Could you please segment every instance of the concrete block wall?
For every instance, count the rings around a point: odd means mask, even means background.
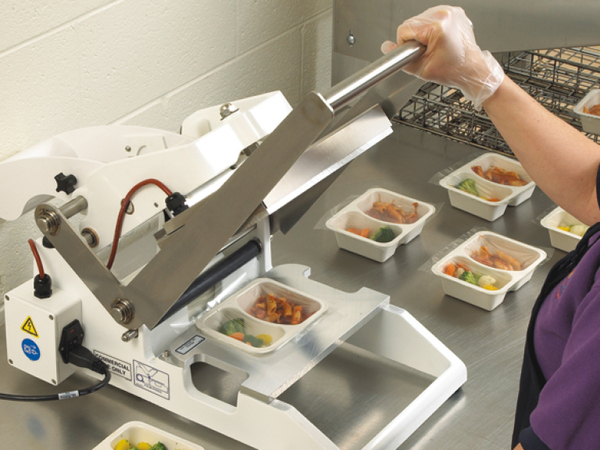
[[[40,2],[36,0],[8,0],[3,3],[2,29],[0,33],[0,161],[49,137],[68,130],[94,125],[115,124],[138,125],[178,131],[183,119],[198,109],[232,100],[280,89],[293,106],[310,90],[323,90],[330,86],[331,62],[332,0],[182,0],[175,2],[164,0],[59,0],[52,2]],[[31,277],[32,260],[26,241],[30,237],[40,236],[29,213],[14,222],[0,222],[0,295]]]

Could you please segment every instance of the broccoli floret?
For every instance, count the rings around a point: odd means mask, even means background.
[[[167,450],[167,449],[162,443],[158,442],[158,443],[152,446],[150,450]]]
[[[237,318],[228,321],[222,325],[219,331],[224,334],[228,336],[232,335],[234,333],[238,332],[245,333],[244,326],[244,318]]]
[[[479,196],[479,194],[475,184],[475,181],[473,179],[467,178],[456,186],[459,189],[476,196]]]
[[[459,279],[475,285],[477,285],[477,280],[474,274],[470,271],[465,271],[460,275]]]
[[[396,236],[392,230],[389,226],[378,228],[380,229],[370,238],[373,240],[384,243],[392,241]]]
[[[263,339],[261,339],[252,335],[245,335],[245,339],[244,340],[245,342],[249,342],[252,346],[258,348],[262,347],[264,343]]]

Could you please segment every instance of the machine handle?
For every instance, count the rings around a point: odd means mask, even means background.
[[[426,51],[426,46],[415,41],[409,41],[390,52],[371,64],[323,93],[322,96],[334,111],[336,112],[372,87],[409,64],[417,60]]]

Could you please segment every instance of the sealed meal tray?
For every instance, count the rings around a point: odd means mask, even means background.
[[[600,135],[600,89],[593,89],[574,107],[573,111],[578,114],[584,131]]]
[[[164,450],[204,450],[204,448],[145,423],[138,421],[132,421],[125,424],[105,439],[97,446],[92,450],[127,450],[135,448],[139,450],[147,450],[153,446],[160,443],[164,446]]]
[[[441,179],[438,183],[448,190],[450,202],[453,206],[489,221],[493,221],[502,216],[508,206],[516,206],[530,198],[536,186],[518,161],[495,153],[486,153],[455,170]]]
[[[530,280],[535,269],[546,257],[546,253],[538,248],[510,239],[495,233],[483,231],[475,234],[442,258],[432,268],[434,274],[441,277],[443,289],[446,294],[490,311],[502,303],[507,292],[516,290]]]
[[[207,335],[221,342],[249,353],[259,355],[274,351],[310,326],[327,310],[327,304],[321,300],[270,279],[257,279],[199,318],[196,323],[199,329]]]
[[[435,213],[435,206],[380,188],[372,188],[344,208],[328,220],[326,224],[327,228],[335,232],[337,243],[340,248],[356,253],[379,262],[384,262],[394,254],[398,246],[409,242],[420,234],[427,219]]]
[[[549,233],[552,246],[560,250],[567,252],[573,251],[589,227],[573,217],[573,216],[558,206],[541,220],[541,225],[547,229]]]

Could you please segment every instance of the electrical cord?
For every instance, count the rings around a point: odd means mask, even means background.
[[[0,393],[0,400],[17,401],[35,402],[59,400],[64,400],[78,397],[90,394],[100,389],[109,384],[111,378],[111,374],[107,365],[99,359],[93,355],[91,351],[80,345],[69,351],[69,362],[80,367],[87,368],[105,376],[102,381],[88,388],[71,391],[56,394],[42,395],[21,395]]]
[[[154,179],[146,179],[132,187],[121,203],[121,207],[119,211],[114,234],[111,251],[106,267],[110,270],[113,264],[115,259],[119,241],[121,235],[125,214],[132,197],[141,187],[151,184],[158,186],[167,196],[171,196],[173,193],[168,187],[158,180]]]
[[[40,256],[34,241],[33,239],[29,239],[28,242],[30,246],[33,256],[36,262],[38,268],[39,276],[42,280],[45,276],[45,274],[43,264]]]

